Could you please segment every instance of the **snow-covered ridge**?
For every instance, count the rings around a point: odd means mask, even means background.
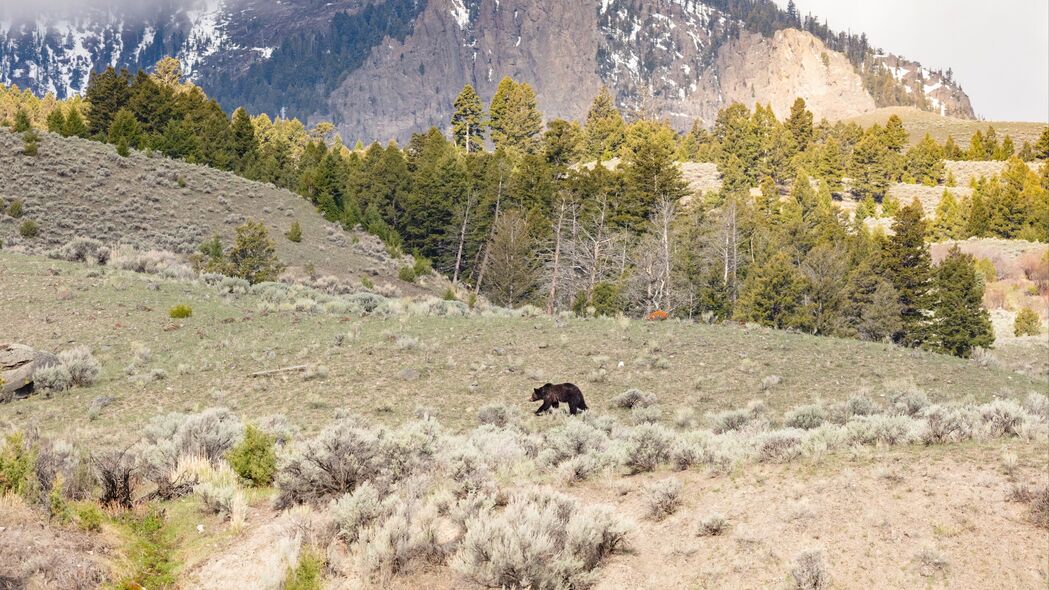
[[[110,66],[130,69],[149,68],[161,57],[172,54],[179,58],[190,79],[199,79],[201,66],[207,58],[221,52],[240,49],[230,38],[228,30],[232,9],[227,7],[227,0],[190,0],[171,12],[147,17],[133,17],[108,11],[86,9],[74,17],[66,15],[54,19],[44,15],[32,21],[0,21],[0,83],[27,88],[38,94],[52,93],[60,99],[84,92],[91,72]],[[255,59],[269,59],[273,48],[254,48]]]

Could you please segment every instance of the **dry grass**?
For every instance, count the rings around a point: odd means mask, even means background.
[[[998,392],[1044,391],[1045,380],[950,357],[882,344],[799,335],[759,328],[662,322],[621,324],[611,320],[569,320],[557,323],[545,318],[396,316],[391,318],[320,315],[290,311],[257,312],[261,300],[253,295],[219,297],[214,288],[120,271],[0,252],[0,263],[5,270],[0,316],[7,318],[4,336],[46,350],[62,350],[73,340],[92,349],[103,368],[97,384],[54,399],[34,398],[13,406],[0,406],[0,418],[15,418],[56,432],[86,428],[105,438],[119,437],[123,431],[106,426],[117,422],[133,429],[159,413],[224,404],[249,420],[279,412],[311,431],[341,408],[391,424],[412,415],[416,406],[429,407],[448,428],[474,426],[479,408],[493,402],[520,409],[528,424],[544,425],[551,421],[530,415],[535,406],[527,401],[536,384],[520,367],[543,367],[548,380],[580,383],[591,409],[627,413],[613,407],[613,397],[633,387],[656,395],[664,408],[692,408],[699,415],[744,407],[770,373],[784,377],[780,384],[761,393],[767,405],[780,411],[812,401],[843,401],[866,387],[875,400],[887,394],[886,383],[908,377],[935,401],[970,397],[985,401]],[[299,365],[324,365],[328,377],[304,381],[297,373],[251,378],[255,371]],[[666,371],[631,362],[647,342],[660,341],[662,354],[673,366]],[[195,316],[174,327],[165,310],[182,301],[193,306]],[[595,357],[609,358],[607,375],[602,383],[585,383]],[[133,375],[163,369],[168,379],[129,382],[123,368],[131,366]],[[389,333],[414,338],[421,346],[406,350],[392,344]],[[113,401],[89,418],[90,401],[103,395]],[[396,375],[408,367],[426,378],[407,382]],[[336,335],[354,332],[353,341],[336,346]],[[54,296],[60,290],[71,294],[68,299]]]
[[[901,118],[910,136],[910,143],[917,144],[927,132],[938,142],[942,144],[949,136],[953,136],[956,143],[963,149],[967,148],[971,136],[978,130],[985,133],[989,125],[994,127],[1000,141],[1007,135],[1011,135],[1018,150],[1026,140],[1034,145],[1047,124],[1043,122],[1017,122],[969,120],[943,116],[911,107],[887,107],[846,119],[845,122],[855,122],[865,128],[875,124],[884,125],[891,115],[896,114]]]

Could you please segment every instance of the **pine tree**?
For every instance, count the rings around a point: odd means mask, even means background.
[[[24,133],[30,130],[32,127],[30,119],[26,111],[19,106],[15,114],[13,131],[16,133]]]
[[[454,110],[451,120],[454,144],[468,153],[480,152],[484,147],[484,108],[481,100],[472,85],[467,84],[458,95],[454,103]]]
[[[123,142],[125,148],[130,147],[137,146],[140,135],[140,128],[137,120],[130,110],[125,108],[119,110],[116,114],[109,129],[107,141],[112,144],[119,145]]]
[[[1041,333],[1041,320],[1037,312],[1029,307],[1025,307],[1018,311],[1014,320],[1014,334],[1016,337],[1029,336],[1039,336]]]
[[[798,97],[792,105],[789,117],[783,123],[791,133],[798,150],[805,150],[813,136],[813,114],[807,110],[804,99]]]
[[[89,105],[88,117],[89,121],[88,128],[89,135],[97,137],[107,137],[111,125],[118,112],[127,105],[130,98],[129,75],[127,71],[123,69],[119,74],[110,66],[104,72],[96,72],[91,74],[85,94],[85,98]]]
[[[943,147],[944,154],[944,158],[948,160],[964,160],[965,155],[955,142],[952,135],[948,137]]]
[[[916,200],[910,205],[900,209],[892,226],[893,235],[885,241],[881,249],[879,262],[881,274],[890,281],[898,292],[901,309],[901,331],[894,336],[894,340],[908,346],[919,346],[925,339],[926,315],[931,276],[930,253],[925,241],[926,230],[920,203]]]
[[[589,157],[598,160],[606,160],[617,155],[625,139],[626,124],[608,88],[603,86],[601,90],[594,99],[588,112],[584,127],[586,138],[586,152]]]
[[[234,113],[230,130],[232,146],[235,161],[234,169],[242,172],[249,167],[257,155],[258,143],[255,133],[254,126],[248,113],[242,108],[238,108]]]
[[[865,260],[853,269],[849,276],[844,295],[845,325],[841,332],[845,335],[871,341],[881,341],[891,338],[901,331],[902,323],[901,316],[902,310],[899,300],[899,294],[891,282],[881,277],[874,271],[870,260]]]
[[[491,136],[496,149],[504,149],[516,155],[536,152],[539,142],[539,135],[542,129],[542,116],[538,109],[535,91],[526,83],[519,83],[506,76],[500,83],[490,105],[490,122]]]
[[[969,147],[966,153],[966,160],[979,161],[988,159],[990,154],[982,132],[978,129],[970,139]]]
[[[994,342],[993,330],[988,313],[982,302],[984,290],[983,282],[977,272],[971,255],[961,253],[958,246],[954,246],[935,270],[932,293],[932,315],[925,346],[930,349],[962,357],[969,357],[975,347],[989,348]]]
[[[556,168],[563,169],[580,160],[583,131],[579,127],[577,123],[560,119],[556,119],[549,122],[543,137],[544,152],[547,162]]]
[[[56,105],[48,115],[46,120],[47,130],[52,133],[62,134],[66,124],[66,120],[62,110],[61,105]]]
[[[29,156],[34,156],[38,155],[40,137],[35,129],[29,129],[23,133],[22,137],[23,141],[23,154]]]
[[[740,321],[754,322],[779,329],[794,328],[806,329],[812,323],[810,310],[805,305],[807,282],[803,274],[794,267],[786,253],[778,252],[748,274],[734,312],[734,318]]]
[[[953,194],[945,188],[937,207],[935,220],[931,229],[931,236],[934,241],[955,240],[964,239],[966,221],[962,208]]]
[[[899,116],[892,114],[889,118],[883,131],[884,142],[887,148],[891,151],[898,154],[902,153],[908,142],[908,134]]]
[[[853,150],[851,167],[852,185],[851,190],[860,199],[870,197],[879,202],[884,196],[891,181],[890,162],[891,154],[886,146],[879,138],[880,134],[867,132]]]
[[[79,109],[74,106],[70,106],[68,115],[66,116],[64,126],[61,134],[66,137],[78,137],[83,138],[87,137],[88,129],[80,113]]]
[[[914,182],[931,186],[935,186],[940,183],[945,173],[943,149],[932,139],[930,135],[926,134],[922,141],[910,149],[907,153],[904,167],[906,175],[910,177]]]
[[[284,268],[277,257],[275,243],[270,239],[265,224],[249,219],[246,223],[236,228],[235,243],[225,257],[225,268],[226,274],[244,279],[253,284],[276,280]]]
[[[539,266],[535,255],[536,245],[526,218],[515,210],[503,212],[494,225],[491,242],[489,246],[489,264],[485,279],[486,291],[495,303],[505,306],[514,307],[527,302],[537,289]]]
[[[818,159],[816,163],[816,174],[831,193],[840,193],[843,187],[844,161],[841,145],[837,138],[832,136],[818,149]]]
[[[302,231],[300,223],[296,220],[292,224],[288,231],[285,234],[286,238],[290,241],[297,243],[302,242]]]
[[[1034,157],[1040,159],[1049,160],[1049,127],[1046,127],[1041,133],[1037,142],[1034,147]]]
[[[674,160],[673,132],[666,125],[649,121],[639,121],[632,128],[625,153],[623,175],[627,191],[617,214],[618,222],[638,232],[657,203],[665,199],[675,203],[688,194],[688,186]]]
[[[966,221],[965,232],[965,237],[985,237],[989,235],[989,212],[981,190],[975,190],[970,199],[969,213]]]

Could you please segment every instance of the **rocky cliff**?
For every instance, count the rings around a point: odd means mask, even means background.
[[[73,14],[4,15],[0,6],[0,82],[62,97],[84,91],[90,71],[110,66],[147,69],[165,54],[180,57],[188,75],[229,108],[244,105],[253,111],[335,121],[345,139],[400,139],[432,125],[446,126],[456,93],[467,83],[475,84],[483,98],[490,98],[503,75],[533,83],[546,117],[581,117],[602,84],[611,88],[625,111],[643,105],[667,117],[677,128],[688,128],[696,118],[709,125],[719,109],[734,101],[770,103],[777,114],[784,114],[797,95],[805,98],[817,117],[839,118],[869,111],[884,102],[883,95],[908,98],[927,110],[964,117],[973,117],[968,98],[949,74],[928,71],[917,63],[864,47],[842,46],[842,38],[791,21],[767,0],[746,3],[726,0],[342,0],[324,3],[311,0],[169,0],[146,9],[81,9]],[[888,74],[878,79],[880,92],[872,96],[869,70],[873,66]],[[760,20],[741,8],[760,5],[776,18]]]

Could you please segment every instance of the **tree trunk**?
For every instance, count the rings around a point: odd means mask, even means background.
[[[562,195],[559,215],[555,231],[555,244],[551,282],[547,305],[547,315],[553,315],[558,283],[561,243],[562,228],[566,207],[566,201]]]

